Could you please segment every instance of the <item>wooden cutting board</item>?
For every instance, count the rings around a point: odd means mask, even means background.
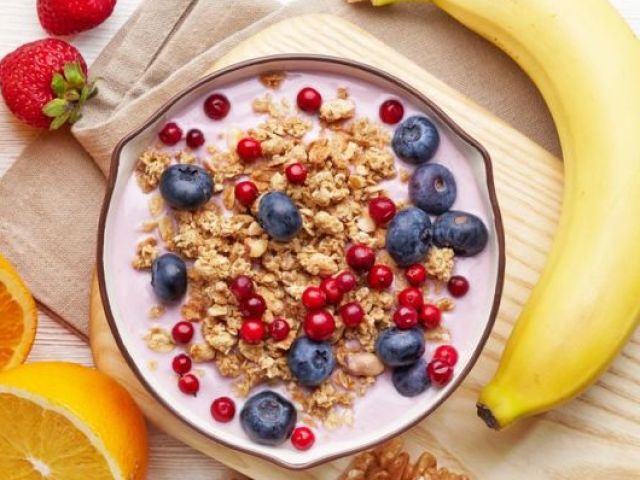
[[[522,422],[503,433],[491,431],[475,416],[475,402],[479,390],[495,370],[506,339],[519,312],[543,266],[557,223],[563,186],[562,164],[559,160],[488,112],[438,80],[410,61],[354,25],[327,15],[311,15],[289,19],[269,27],[238,46],[214,65],[212,70],[254,57],[279,53],[316,53],[347,57],[385,70],[410,83],[441,106],[458,123],[485,146],[493,158],[497,191],[505,224],[508,256],[504,295],[497,323],[480,360],[460,389],[433,415],[403,436],[412,453],[427,449],[437,455],[441,463],[479,479],[628,479],[640,477],[640,332],[636,332],[630,343],[611,368],[594,387],[573,402],[546,415]],[[346,458],[303,472],[289,472],[257,459],[215,444],[186,427],[150,397],[136,380],[120,356],[105,319],[95,284],[92,297],[91,340],[95,361],[99,368],[120,380],[134,395],[151,421],[166,432],[256,480],[292,479],[334,480],[349,462]]]

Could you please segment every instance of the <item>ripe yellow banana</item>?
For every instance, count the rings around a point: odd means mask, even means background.
[[[432,0],[434,4],[505,51],[525,70],[541,91],[551,111],[560,135],[566,173],[562,215],[548,262],[509,339],[496,375],[482,391],[478,403],[478,413],[492,428],[502,428],[523,417],[549,410],[582,392],[602,374],[632,334],[640,318],[640,254],[634,250],[640,247],[640,42],[607,0]],[[397,0],[372,0],[373,5],[386,5]]]

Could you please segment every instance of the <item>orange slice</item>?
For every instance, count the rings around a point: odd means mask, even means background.
[[[35,302],[29,291],[15,269],[4,257],[0,256],[0,372],[20,365],[27,358],[35,339],[37,324],[37,311]]]
[[[127,391],[112,379],[94,369],[68,363],[44,362],[23,365],[0,374],[0,479],[5,480],[142,480],[146,478],[148,461],[148,445],[146,425],[141,412]]]

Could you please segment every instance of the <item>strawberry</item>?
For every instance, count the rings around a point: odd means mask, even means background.
[[[46,31],[54,35],[67,35],[91,29],[105,21],[112,13],[117,0],[38,0],[37,5],[39,19],[41,24]]]
[[[95,86],[86,80],[87,66],[79,51],[67,42],[56,39],[44,39],[23,45],[0,61],[0,90],[8,107],[17,118],[34,127],[56,129],[68,122],[72,124],[80,118],[80,111],[85,102],[97,93]]]

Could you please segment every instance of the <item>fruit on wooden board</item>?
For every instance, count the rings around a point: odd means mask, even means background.
[[[508,341],[495,377],[482,390],[478,404],[478,414],[492,428],[502,428],[521,418],[548,410],[567,401],[585,390],[605,371],[633,333],[640,318],[640,256],[634,253],[640,242],[640,144],[637,140],[640,125],[640,42],[612,5],[607,0],[523,0],[517,1],[471,0],[432,0],[434,4],[505,51],[524,69],[539,88],[551,111],[560,136],[565,166],[565,190],[561,218],[547,264]],[[396,0],[371,0],[374,5],[392,4]]]

